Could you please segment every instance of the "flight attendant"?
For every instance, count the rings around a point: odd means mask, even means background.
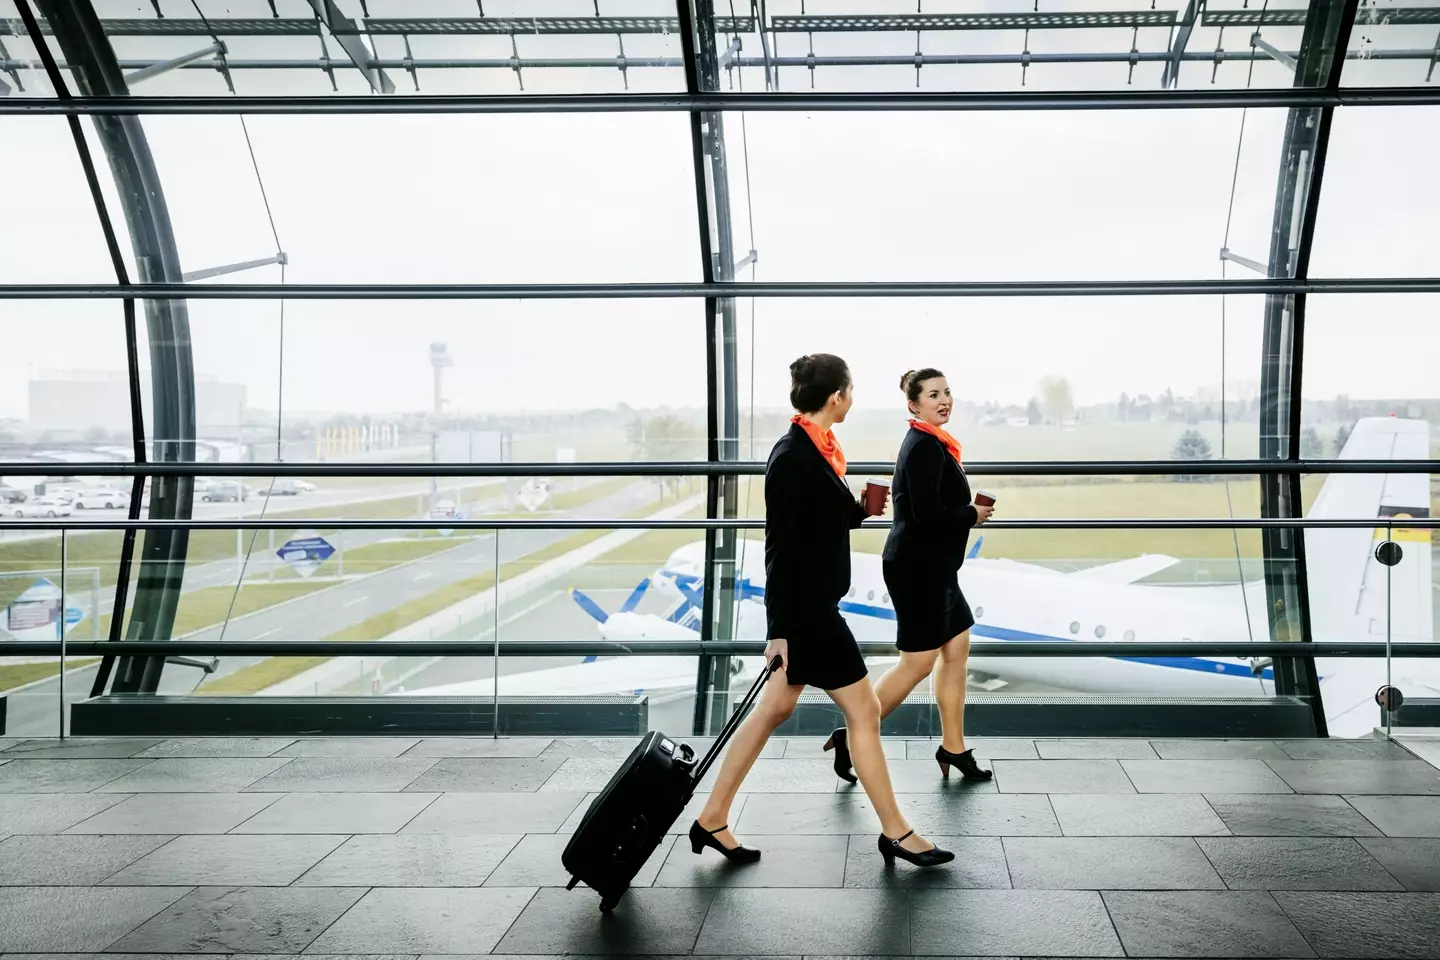
[[[935,756],[945,778],[954,767],[968,780],[990,780],[993,771],[981,768],[964,740],[963,721],[972,612],[956,578],[964,559],[970,530],[990,518],[994,506],[972,504],[969,484],[961,464],[961,446],[944,428],[952,412],[952,395],[945,376],[934,368],[907,372],[900,382],[912,418],[898,455],[892,486],[894,509],[893,524],[884,548],[882,570],[897,620],[896,644],[901,660],[875,684],[882,717],[891,714],[919,683],[935,671],[934,689],[942,724],[942,741]],[[848,780],[850,759],[842,738],[834,760],[837,773]]]
[[[850,587],[850,531],[858,527],[868,514],[844,481],[846,461],[831,427],[843,421],[853,402],[851,376],[845,361],[830,354],[805,355],[791,364],[791,404],[797,412],[788,431],[772,448],[765,474],[766,531],[765,544],[767,639],[765,663],[781,658],[781,668],[733,737],[706,806],[690,829],[691,847],[697,854],[709,846],[737,863],[758,861],[761,852],[738,844],[728,828],[730,807],[743,780],[774,730],[789,718],[806,685],[824,689],[845,714],[850,757],[880,822],[879,850],[888,865],[899,858],[922,867],[953,861],[953,854],[935,846],[914,831],[898,809],[880,739],[881,708],[856,641],[837,607]]]

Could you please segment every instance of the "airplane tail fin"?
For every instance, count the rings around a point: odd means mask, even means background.
[[[1375,547],[1388,535],[1385,529],[1309,529],[1305,534],[1308,583],[1314,633],[1318,639],[1383,639],[1388,625],[1394,641],[1429,640],[1434,636],[1431,531],[1395,526],[1389,536],[1402,547],[1403,555],[1398,565],[1388,568],[1374,558]],[[1330,474],[1308,515],[1312,518],[1428,518],[1430,514],[1430,474]],[[1339,455],[1339,459],[1390,460],[1428,459],[1431,435],[1428,421],[1385,417],[1359,419]]]

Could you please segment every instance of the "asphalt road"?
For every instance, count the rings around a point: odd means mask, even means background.
[[[496,546],[493,534],[485,534],[440,554],[349,581],[192,635],[196,640],[317,640],[458,581],[494,569]],[[59,728],[61,683],[67,704],[88,698],[97,667],[90,666],[9,694],[7,736],[57,736]],[[655,487],[643,479],[610,496],[588,503],[574,512],[602,516],[622,516],[654,502],[658,510]],[[505,530],[499,537],[499,557],[501,564],[524,557],[573,534],[567,530]],[[161,694],[189,694],[203,677],[198,668],[167,664],[160,686]],[[223,657],[213,678],[224,676],[257,662],[259,658]],[[234,583],[234,563],[223,563],[229,568],[226,583]]]

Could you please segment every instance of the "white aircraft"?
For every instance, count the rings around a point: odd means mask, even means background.
[[[1075,692],[1188,697],[1270,696],[1275,691],[1269,660],[1179,656],[1125,656],[1126,642],[1246,641],[1271,639],[1264,580],[1225,584],[1146,584],[1138,582],[1179,562],[1165,555],[1144,555],[1068,573],[1016,561],[978,557],[983,537],[976,541],[958,577],[976,617],[973,638],[1013,642],[1105,639],[1116,643],[1117,653],[1107,657],[974,657],[970,670],[1009,680],[1031,680]],[[1306,529],[1305,537],[1313,636],[1316,641],[1385,640],[1387,625],[1395,645],[1433,638],[1431,537],[1428,529],[1394,529],[1405,555],[1398,565],[1387,569],[1372,554],[1385,531],[1358,529]],[[678,548],[653,577],[639,584],[617,612],[608,614],[582,591],[572,591],[573,599],[599,622],[600,634],[622,654],[628,641],[695,638],[700,619],[704,542]],[[500,695],[571,695],[628,692],[685,695],[694,688],[697,663],[694,657],[620,656],[500,677]],[[1440,661],[1401,658],[1402,646],[1388,672],[1383,658],[1316,658],[1331,736],[1368,735],[1379,718],[1373,694],[1388,680],[1409,696],[1440,696]],[[1429,518],[1429,474],[1331,474],[1308,515],[1313,518]],[[858,640],[893,642],[894,618],[877,554],[852,554],[852,588],[840,607]],[[1390,417],[1359,420],[1340,455],[1340,459],[1428,459],[1429,423]],[[738,637],[765,636],[763,543],[742,539],[737,574]],[[494,680],[487,679],[417,691],[439,695],[491,694]],[[649,587],[674,601],[666,616],[635,612]],[[760,658],[732,659],[738,673],[759,670]],[[869,658],[872,668],[895,658]]]

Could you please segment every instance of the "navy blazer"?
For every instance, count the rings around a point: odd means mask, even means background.
[[[971,492],[966,475],[937,437],[912,427],[902,442],[892,483],[893,524],[884,547],[883,558],[898,565],[923,569],[942,564],[952,572],[958,571],[964,559],[970,531],[979,518],[976,509],[971,503]]]
[[[851,574],[849,531],[858,527],[866,517],[863,507],[842,478],[838,476],[801,426],[794,423],[770,452],[765,475],[765,560],[766,580],[765,603],[770,619],[827,607],[834,609],[849,590]]]

